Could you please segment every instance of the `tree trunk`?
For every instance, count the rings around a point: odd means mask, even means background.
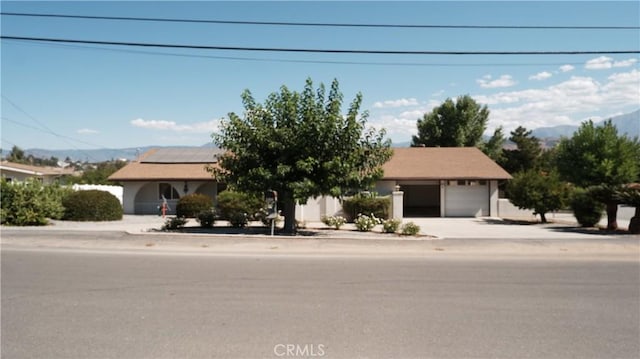
[[[618,204],[615,202],[607,202],[606,206],[607,218],[607,229],[610,230],[615,230],[618,228],[617,221],[617,216]]]
[[[288,198],[284,197],[283,200],[283,207],[282,212],[285,220],[284,225],[283,232],[289,234],[295,234],[297,230],[297,225],[295,215],[295,200],[292,198]]]
[[[544,213],[539,213],[541,218],[541,222],[544,224],[545,223],[547,223],[546,214]]]
[[[635,207],[635,213],[633,218],[631,218],[628,229],[629,233],[634,234],[640,234],[640,206]]]

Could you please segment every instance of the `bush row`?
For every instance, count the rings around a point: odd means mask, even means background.
[[[31,179],[21,182],[10,182],[3,178],[0,182],[1,207],[0,212],[0,223],[8,225],[23,226],[48,224],[48,219],[59,219],[83,221],[121,220],[123,213],[122,206],[117,198],[110,193],[96,190],[82,191],[75,191],[68,187],[57,184],[44,185],[38,179]]]

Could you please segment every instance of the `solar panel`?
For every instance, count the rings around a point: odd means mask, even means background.
[[[223,154],[222,150],[215,148],[202,148],[195,147],[191,148],[161,148],[148,156],[141,161],[143,163],[217,163],[217,155]]]

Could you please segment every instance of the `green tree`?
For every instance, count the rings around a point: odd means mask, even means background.
[[[508,184],[506,188],[506,193],[512,203],[521,209],[530,209],[534,210],[534,214],[540,215],[542,223],[547,223],[546,213],[558,210],[564,207],[568,199],[569,190],[566,183],[562,182],[559,176],[556,172],[546,173],[535,170],[529,170],[516,173],[513,178]]]
[[[16,163],[27,163],[27,159],[26,159],[24,150],[23,150],[19,147],[14,145],[11,150],[6,159],[8,161]]]
[[[586,188],[598,186],[595,192],[599,200],[605,203],[607,211],[608,229],[617,229],[617,208],[618,202],[615,193],[624,185],[638,180],[640,173],[640,144],[637,139],[630,139],[625,136],[619,136],[616,128],[609,119],[601,126],[595,126],[593,122],[590,120],[583,123],[577,132],[569,139],[562,139],[558,146],[558,150],[556,160],[560,174],[564,179],[580,187]]]
[[[474,147],[482,145],[482,137],[485,130],[488,119],[489,113],[487,106],[480,106],[470,95],[465,95],[457,98],[455,101],[449,98],[445,100],[443,104],[435,108],[429,113],[424,114],[423,118],[417,121],[418,134],[412,138],[412,146],[443,147]]]
[[[513,131],[512,130],[509,140],[516,144],[516,149],[504,151],[504,162],[500,164],[510,173],[515,173],[536,168],[538,165],[538,161],[541,155],[542,151],[539,140],[534,136],[532,136],[532,131],[520,126]]]
[[[630,233],[635,234],[640,234],[640,184],[636,183],[624,187],[616,193],[617,198],[620,203],[634,207],[635,207],[635,211],[634,216],[630,220],[629,228],[628,229]]]
[[[334,79],[327,97],[323,84],[315,91],[312,80],[308,78],[301,94],[281,86],[280,91],[270,94],[263,104],[257,103],[248,89],[242,95],[245,112],[242,117],[231,112],[228,119],[222,122],[219,134],[213,134],[214,143],[228,151],[219,159],[220,168],[211,170],[218,180],[228,183],[233,189],[261,195],[266,190],[276,190],[285,220],[284,231],[292,233],[296,230],[295,213],[295,200],[305,202],[308,198],[323,195],[339,196],[351,189],[369,189],[382,175],[382,165],[391,158],[390,140],[385,139],[385,131],[366,128],[367,112],[359,114],[363,95],[358,94],[351,104],[346,115],[341,112],[343,96],[338,87],[338,81]]]
[[[489,157],[497,163],[500,164],[504,162],[504,151],[503,147],[506,140],[504,136],[502,126],[495,129],[493,134],[491,138],[487,141],[480,145],[480,149]]]
[[[80,177],[76,177],[70,178],[71,182],[82,184],[93,184],[110,185],[114,183],[110,181],[109,182],[108,177],[127,164],[127,161],[114,160],[97,163],[95,166],[85,169]]]

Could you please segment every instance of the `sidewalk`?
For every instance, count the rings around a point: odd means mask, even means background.
[[[312,236],[318,238],[338,238],[353,239],[366,238],[404,240],[426,240],[456,238],[498,239],[528,239],[601,238],[620,237],[622,233],[613,233],[596,229],[584,229],[578,227],[573,216],[565,214],[559,214],[554,216],[549,216],[550,223],[546,224],[534,223],[526,221],[486,217],[474,218],[406,218],[404,222],[413,222],[421,226],[421,235],[417,237],[388,234],[381,233],[381,226],[376,226],[372,232],[358,232],[352,224],[346,224],[339,230],[332,230],[322,223],[318,222],[308,222],[306,228],[299,231],[301,236]],[[121,231],[133,234],[156,233],[164,233],[159,231],[167,219],[154,215],[125,215],[121,221],[93,222],[52,221],[52,225],[40,228],[47,230]],[[200,229],[196,220],[190,219],[185,229],[189,234],[204,235],[238,235],[238,232],[226,227],[224,222],[217,222],[213,229]],[[624,229],[629,221],[620,220],[620,227]],[[265,235],[269,235],[269,229],[260,230]],[[258,229],[261,224],[256,224],[254,228]],[[629,235],[623,235],[627,237],[634,237]],[[175,234],[180,232],[171,232]]]

